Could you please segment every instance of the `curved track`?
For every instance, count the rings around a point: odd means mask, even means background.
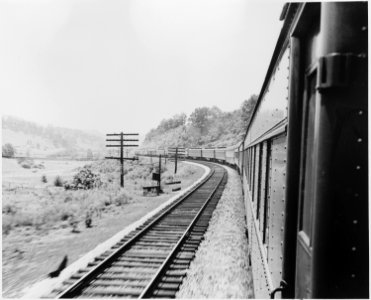
[[[173,204],[161,211],[123,239],[109,250],[100,256],[96,257],[94,261],[74,275],[59,288],[54,290],[48,297],[65,298],[81,297],[86,298],[123,297],[127,298],[174,297],[186,273],[188,267],[194,256],[206,230],[212,214],[220,198],[227,180],[227,175],[225,169],[214,164],[203,163],[212,169],[209,175],[204,181]]]

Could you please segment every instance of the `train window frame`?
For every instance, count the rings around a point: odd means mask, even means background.
[[[265,177],[266,175],[265,186],[264,206],[263,225],[263,237],[262,241],[264,245],[265,244],[268,245],[269,233],[269,225],[270,203],[270,198],[271,176],[271,166],[272,162],[271,160],[272,154],[271,145],[272,147],[272,142],[271,140],[267,140],[266,157],[266,172]]]
[[[251,192],[251,180],[252,170],[251,172],[252,168],[252,150],[250,146],[249,151],[249,188]]]
[[[256,219],[259,220],[260,220],[260,216],[261,194],[261,185],[262,167],[263,148],[263,143],[261,143],[257,145],[258,147],[258,168],[257,189],[256,214]]]
[[[256,156],[256,150],[254,145],[252,148],[252,158],[251,175],[251,182],[250,187],[252,194],[252,202],[254,202],[254,190],[255,174],[255,170],[256,160],[255,162]]]
[[[308,68],[305,74],[302,120],[302,131],[301,152],[301,158],[300,167],[302,171],[300,178],[299,220],[298,224],[299,228],[298,229],[299,235],[308,248],[312,246],[312,240],[314,220],[314,185],[314,173],[313,166],[315,163],[315,158],[314,156],[310,162],[309,160],[311,153],[313,156],[313,149],[315,146],[315,121],[317,105],[316,104],[317,95],[318,69],[318,64],[314,64]],[[309,146],[308,139],[309,134],[312,138],[311,143]],[[307,148],[311,146],[311,150]],[[311,191],[312,195],[309,194]]]

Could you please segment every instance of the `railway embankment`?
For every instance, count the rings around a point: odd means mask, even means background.
[[[243,199],[240,179],[236,171],[227,167],[229,179],[218,205],[214,212],[204,239],[197,252],[194,260],[191,264],[186,276],[176,298],[253,298],[252,277],[248,259],[248,242],[245,233],[245,220]]]
[[[196,166],[192,163],[186,163],[197,169],[197,176],[193,178],[192,182],[188,180],[186,188],[180,192],[173,195],[170,199],[168,197],[160,202],[156,201],[157,197],[153,197],[147,198],[147,204],[145,205],[145,209],[142,207],[133,207],[130,213],[128,210],[127,214],[121,214],[106,220],[106,223],[100,227],[103,228],[111,228],[111,235],[108,235],[105,231],[106,240],[103,241],[94,248],[94,245],[87,249],[85,245],[82,244],[84,240],[80,235],[81,241],[79,244],[82,247],[74,247],[73,250],[80,253],[80,258],[63,270],[58,278],[48,278],[40,281],[27,288],[21,293],[24,298],[39,298],[49,294],[53,289],[61,284],[65,280],[69,278],[72,274],[85,267],[96,257],[109,249],[120,240],[134,230],[171,203],[178,199],[181,195],[205,178],[208,174],[210,170],[206,167],[198,165]],[[112,227],[112,223],[116,224],[114,233]],[[103,235],[95,232],[96,237]],[[121,231],[119,228],[120,225],[116,223],[121,223]],[[195,180],[198,176],[199,178]],[[137,209],[140,211],[135,211]]]

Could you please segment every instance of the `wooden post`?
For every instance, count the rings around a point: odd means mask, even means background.
[[[124,147],[123,142],[123,132],[121,132],[120,135],[120,153],[121,169],[121,173],[120,184],[123,189],[124,186],[124,167],[123,150]]]
[[[136,147],[139,145],[124,145],[125,140],[126,141],[138,141],[138,139],[124,139],[124,136],[128,135],[129,136],[135,136],[139,135],[137,133],[129,134],[125,134],[122,132],[120,133],[106,134],[106,136],[110,136],[119,137],[119,139],[106,139],[106,141],[111,142],[119,142],[119,145],[111,144],[105,146],[108,147],[119,147],[120,154],[119,157],[112,157],[114,156],[104,157],[107,159],[115,159],[120,160],[121,166],[120,183],[120,185],[123,189],[124,185],[124,161],[125,159],[130,160],[137,160],[137,158],[133,157],[135,158],[124,157],[124,147]],[[128,156],[128,151],[127,154]]]
[[[177,161],[178,151],[178,147],[176,147],[175,158],[175,167],[174,174],[178,173],[177,172]]]
[[[158,186],[157,195],[159,195],[161,188],[161,155],[159,155],[159,177]]]

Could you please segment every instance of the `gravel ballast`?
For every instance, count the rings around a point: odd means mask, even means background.
[[[183,283],[175,298],[253,298],[252,277],[248,259],[248,242],[245,233],[245,211],[240,179],[236,171],[226,166],[229,176],[227,184],[217,207],[214,212],[204,239],[197,252],[194,260],[191,264]]]

